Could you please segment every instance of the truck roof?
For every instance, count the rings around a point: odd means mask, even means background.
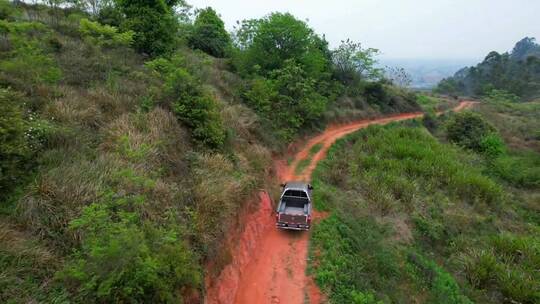
[[[309,189],[309,184],[305,182],[297,181],[290,181],[285,184],[284,189],[302,190],[307,192]]]

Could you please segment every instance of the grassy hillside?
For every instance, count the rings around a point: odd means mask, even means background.
[[[310,270],[319,286],[328,294],[332,303],[509,303],[537,303],[540,299],[540,277],[537,272],[540,265],[540,211],[537,206],[540,195],[540,155],[536,149],[539,139],[532,136],[538,115],[538,104],[488,100],[480,105],[478,111],[482,116],[467,113],[424,119],[431,132],[419,121],[365,129],[340,140],[330,151],[327,159],[318,166],[314,178],[316,208],[330,212],[330,216],[314,227],[310,252],[311,260]],[[466,121],[467,127],[481,143],[478,148],[466,147],[468,131],[460,133],[461,137],[455,140],[450,136],[457,122]],[[482,135],[480,124],[490,130]]]
[[[260,188],[275,184],[270,175],[271,156],[299,136],[313,132],[331,120],[370,116],[418,109],[415,94],[393,87],[388,82],[365,78],[354,69],[345,71],[351,79],[349,83],[339,82],[328,47],[306,24],[287,14],[275,14],[258,21],[271,29],[283,17],[287,22],[284,28],[274,29],[278,36],[288,33],[288,25],[309,32],[311,39],[305,48],[290,54],[281,54],[262,45],[245,45],[243,49],[232,43],[216,13],[210,9],[200,12],[194,20],[174,13],[173,7],[186,8],[184,3],[156,1],[156,7],[146,2],[125,6],[88,7],[66,4],[61,8],[0,1],[0,302],[15,303],[44,302],[200,302],[204,295],[204,277],[218,272],[228,261],[229,232],[237,223],[237,213]],[[250,70],[258,52],[271,52],[275,61],[264,65],[265,70]],[[212,273],[206,273],[204,266],[213,261]],[[320,55],[314,63],[311,53]]]

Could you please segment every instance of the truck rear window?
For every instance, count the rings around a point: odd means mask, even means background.
[[[286,192],[285,190],[284,196],[299,197],[307,198],[307,196],[306,192],[298,190],[287,190]]]

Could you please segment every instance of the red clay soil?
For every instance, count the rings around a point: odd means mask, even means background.
[[[232,262],[224,268],[216,280],[207,283],[207,293],[205,299],[205,304],[225,304],[234,303],[243,304],[276,303],[298,304],[307,303],[316,304],[324,302],[325,298],[313,281],[306,273],[309,233],[276,229],[272,202],[269,195],[264,191],[259,193],[260,207],[256,212],[247,215],[244,221],[245,225],[237,245],[232,251]],[[373,124],[386,124],[391,122],[417,118],[424,115],[419,112],[392,115],[380,118],[362,120],[346,124],[329,126],[323,133],[309,140],[296,155],[290,166],[283,160],[275,160],[276,174],[281,181],[298,180],[309,181],[312,173],[319,161],[324,158],[330,146],[338,139],[357,130]],[[308,166],[299,174],[295,174],[295,169],[301,160],[308,158],[310,149],[316,144],[322,144],[322,148],[313,155]],[[459,111],[473,106],[475,102],[469,101],[462,101],[453,111]],[[323,218],[324,214],[314,213],[315,223],[318,219]]]

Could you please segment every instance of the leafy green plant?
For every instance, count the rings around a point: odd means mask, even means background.
[[[31,91],[35,89],[35,85],[42,84],[53,84],[58,82],[61,78],[62,74],[55,61],[49,54],[49,50],[45,47],[45,42],[51,33],[48,28],[41,23],[33,22],[10,22],[6,20],[0,20],[0,33],[5,36],[9,44],[9,49],[3,53],[4,57],[0,64],[0,76],[13,86]]]
[[[479,147],[480,150],[483,154],[492,159],[502,155],[506,153],[506,149],[505,144],[502,138],[496,133],[489,133],[481,139]]]
[[[201,143],[211,148],[219,148],[224,144],[226,135],[217,102],[209,93],[204,90],[199,80],[185,69],[174,65],[182,60],[177,56],[173,56],[170,60],[163,58],[159,58],[148,63],[148,66],[158,73],[165,81],[165,90],[168,97],[174,100],[172,103],[172,109],[181,121],[191,128],[194,137]]]
[[[145,204],[147,198],[139,195],[131,196],[123,196],[110,192],[105,194],[100,202],[96,202],[84,208],[80,217],[71,222],[70,228],[79,232],[82,237],[80,249],[75,252],[62,271],[57,274],[57,278],[65,283],[71,293],[78,299],[112,302],[136,301],[168,302],[178,300],[178,295],[174,292],[175,288],[191,286],[195,288],[199,286],[201,279],[195,256],[189,249],[186,243],[179,239],[181,228],[173,226],[160,227],[150,222],[144,221],[136,211],[141,205]]]
[[[482,142],[485,137],[496,131],[495,128],[478,114],[470,111],[466,111],[454,114],[446,124],[446,133],[449,140],[463,147],[480,152],[482,151]],[[493,143],[493,137],[487,140]]]
[[[119,33],[117,28],[107,25],[102,25],[97,22],[91,21],[83,17],[80,22],[80,31],[83,36],[83,38],[87,39],[90,44],[94,44],[100,46],[108,47],[119,46],[127,46],[131,45],[133,41],[133,37],[134,33],[132,31],[128,31],[123,33]]]

